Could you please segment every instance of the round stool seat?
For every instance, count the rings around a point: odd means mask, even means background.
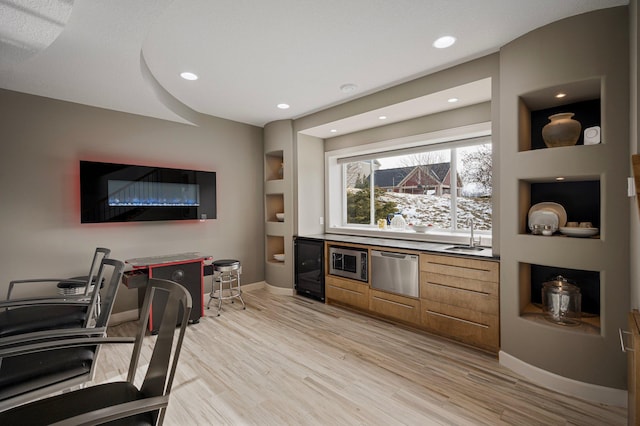
[[[207,305],[207,310],[212,300],[217,300],[218,308],[217,316],[219,316],[222,309],[222,300],[231,300],[231,304],[237,297],[241,302],[244,310],[246,306],[242,297],[242,290],[240,284],[240,276],[242,272],[240,261],[235,259],[221,259],[212,262],[213,274],[213,279],[212,288],[209,301]]]
[[[213,267],[215,271],[224,272],[228,272],[240,269],[240,261],[232,259],[220,259],[222,260],[217,260],[212,263]]]

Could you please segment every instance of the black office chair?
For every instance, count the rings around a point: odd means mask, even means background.
[[[23,424],[32,426],[57,424],[64,425],[99,424],[110,422],[109,425],[161,425],[163,422],[186,328],[192,306],[191,296],[185,288],[178,284],[170,281],[152,278],[149,281],[131,361],[126,381],[107,383],[89,387],[32,402],[0,413],[0,424],[12,425]],[[144,339],[152,300],[154,304],[163,305],[163,313],[158,333],[145,377],[140,387],[135,386],[134,381]],[[79,338],[45,342],[41,345],[16,346],[5,351],[0,350],[0,356],[21,356],[34,350],[49,351],[51,346],[74,347],[87,344],[92,345],[124,341],[117,338]],[[180,310],[183,315],[178,319]],[[176,328],[176,322],[181,325]]]
[[[93,379],[98,346],[80,347],[62,348],[58,350],[25,352],[20,356],[0,356],[0,410],[47,395],[55,391],[68,389],[74,386],[80,385]],[[101,300],[101,311],[92,327],[86,328],[81,327],[61,329],[52,329],[8,336],[0,338],[0,353],[11,355],[16,348],[45,344],[62,338],[93,337],[104,337],[115,298],[124,269],[124,262],[112,259],[102,259],[97,276],[101,281],[107,274],[111,274],[108,283],[103,290],[104,295]],[[90,303],[72,299],[69,303],[73,307],[80,303]],[[53,307],[57,308],[62,301],[58,300]]]
[[[100,313],[100,289],[103,279],[96,279],[102,260],[109,258],[110,250],[105,248],[97,248],[94,253],[88,276],[73,278],[50,278],[15,280],[10,282],[7,296],[7,300],[0,302],[0,338],[26,333],[44,330],[62,328],[89,327]],[[55,283],[60,287],[74,288],[74,294],[65,293],[43,297],[11,298],[16,286],[23,287]]]

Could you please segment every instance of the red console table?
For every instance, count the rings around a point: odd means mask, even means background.
[[[213,260],[211,256],[204,255],[194,252],[159,256],[137,258],[125,260],[133,269],[123,274],[123,283],[129,288],[134,288],[138,290],[138,306],[141,307],[149,278],[158,278],[174,281],[184,286],[189,292],[192,298],[193,306],[189,319],[190,323],[197,323],[204,314],[204,302],[203,298],[204,288],[204,261]],[[157,326],[162,313],[158,309],[154,309],[152,305],[149,321],[149,329],[153,334],[157,333]],[[154,316],[156,320],[154,325]]]

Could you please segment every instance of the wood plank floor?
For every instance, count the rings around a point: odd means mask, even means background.
[[[259,290],[243,293],[248,308],[243,311],[239,304],[226,304],[222,316],[216,317],[213,307],[198,324],[189,325],[165,424],[171,425],[626,425],[626,409],[594,404],[543,389],[500,366],[495,357],[436,337],[343,309],[300,297],[280,296]],[[116,345],[102,349],[96,382],[114,379],[125,374],[130,353],[129,346]],[[135,322],[110,328],[110,335],[134,335]]]

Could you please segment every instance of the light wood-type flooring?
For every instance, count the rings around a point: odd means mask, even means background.
[[[618,425],[626,424],[626,409],[597,405],[541,388],[500,366],[495,357],[440,338],[341,308],[300,297],[274,295],[264,290],[243,293],[248,308],[242,311],[240,303],[226,304],[221,316],[216,318],[213,306],[199,322],[188,327],[165,424],[170,425]],[[126,373],[130,351],[130,345],[105,346],[101,353],[96,381],[112,380]],[[134,322],[111,327],[110,335],[134,335]]]

